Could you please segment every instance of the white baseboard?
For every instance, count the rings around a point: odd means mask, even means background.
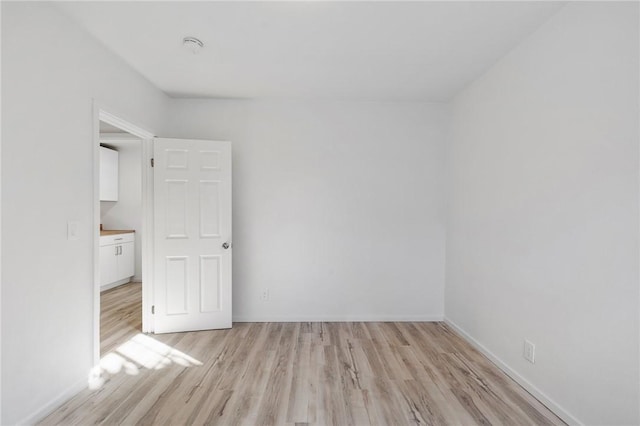
[[[585,425],[560,405],[550,398],[543,392],[513,369],[460,327],[448,318],[444,317],[444,322],[458,334],[483,354],[497,366],[501,370],[515,381],[565,422],[572,426],[580,426]]]
[[[86,377],[84,379],[67,388],[67,389],[44,405],[33,413],[15,424],[19,425],[32,425],[43,419],[80,392],[88,387],[88,381]]]
[[[439,322],[443,321],[443,316],[439,315],[400,316],[392,315],[347,315],[325,316],[274,316],[252,315],[244,316],[233,316],[233,322],[243,323],[246,322]]]
[[[125,278],[127,279],[120,280],[100,287],[100,291],[102,292],[119,286],[131,282],[131,278]]]

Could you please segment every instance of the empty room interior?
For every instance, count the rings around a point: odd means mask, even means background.
[[[0,424],[88,425],[93,424],[328,425],[640,425],[640,4],[636,1],[427,1],[421,2],[277,1],[1,2],[1,87]]]

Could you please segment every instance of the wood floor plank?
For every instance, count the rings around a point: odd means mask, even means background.
[[[478,424],[561,425],[561,420],[443,323],[239,323],[231,329],[157,335],[141,335],[141,287],[139,283],[130,283],[102,293],[101,334],[101,374],[105,382],[100,388],[81,392],[40,422],[45,425],[128,424],[153,425],[292,425],[474,425]]]
[[[304,332],[305,327],[301,326],[294,354],[291,385],[288,398],[288,403],[286,421],[296,423],[308,423],[309,391],[307,384],[311,378],[312,371],[310,367],[311,357],[311,341],[309,332]]]

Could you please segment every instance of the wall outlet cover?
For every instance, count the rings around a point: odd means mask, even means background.
[[[261,295],[261,300],[264,301],[268,301],[270,296],[269,294],[269,290],[270,289],[266,288],[262,290]]]
[[[525,359],[533,364],[535,363],[535,344],[525,339],[524,343],[524,347],[523,356]]]

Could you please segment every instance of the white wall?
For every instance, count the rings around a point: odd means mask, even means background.
[[[447,118],[443,105],[405,102],[329,102],[176,100],[172,105],[171,137],[232,140],[233,144],[233,232],[234,320],[297,320],[308,319],[347,320],[440,319],[443,314],[444,252],[444,209],[443,186],[444,139]],[[270,288],[270,302],[260,301],[262,288]]]
[[[125,118],[160,133],[168,99],[64,16],[52,4],[2,2],[2,209],[2,424],[12,424],[28,417],[86,381],[92,358],[93,308],[92,303],[94,235],[93,222],[93,98],[111,107]],[[81,235],[78,241],[67,241],[66,236],[67,220],[78,220],[81,226]]]
[[[2,309],[2,300],[1,296],[2,292],[2,277],[1,262],[2,264],[1,242],[0,245],[0,424],[2,420],[2,388],[1,384],[2,376],[2,343],[1,345],[2,337],[1,329]],[[2,217],[2,186],[1,182],[2,170],[2,159],[0,156],[0,241],[2,240],[2,232],[1,228],[2,220],[1,215]],[[0,102],[0,124],[2,120],[2,102]],[[0,26],[1,28],[2,16],[2,8],[0,5]],[[0,72],[2,69],[2,56],[0,53]],[[2,93],[2,80],[0,77],[0,93]],[[1,148],[2,134],[0,134],[0,152]]]
[[[638,234],[638,145],[639,139],[638,116],[638,3],[571,3],[453,101],[449,217],[447,236],[446,317],[576,419],[588,424],[639,424]],[[536,343],[536,365],[528,364],[522,356],[524,338]]]
[[[116,142],[112,140],[105,140],[104,143],[118,151],[119,167],[119,193],[117,202],[104,201],[100,203],[101,207],[101,221],[103,229],[120,230],[135,230],[135,272],[134,281],[141,281],[142,275],[141,251],[142,245],[141,235],[142,227],[142,169],[141,165],[142,151],[142,144],[140,140],[136,141]]]

